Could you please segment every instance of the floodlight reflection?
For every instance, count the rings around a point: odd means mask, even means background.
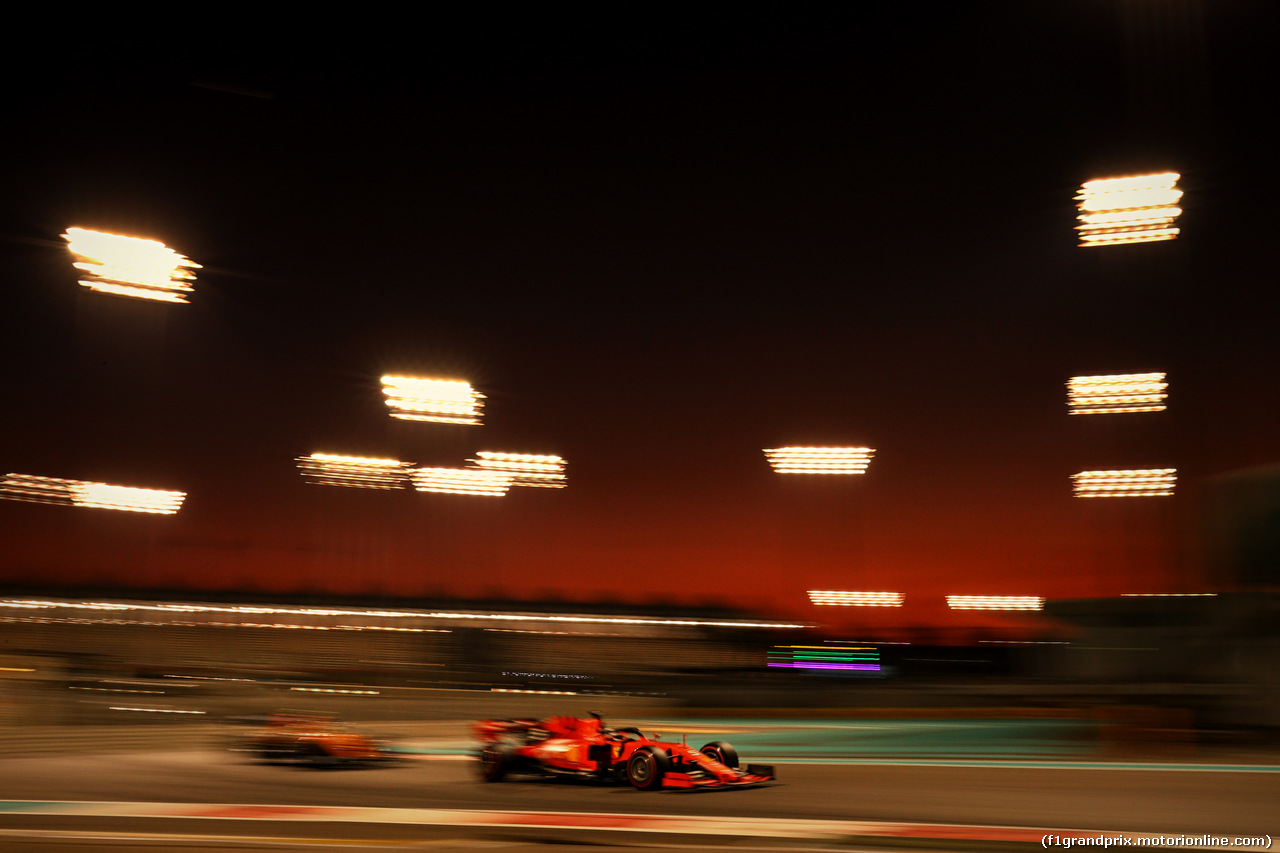
[[[108,509],[158,514],[175,514],[180,508],[186,496],[186,492],[122,486],[101,483],[10,473],[0,480],[0,498],[20,501],[58,505]]]
[[[473,389],[469,383],[464,381],[409,377],[388,375],[381,378],[386,405],[391,409],[391,416],[399,419],[448,424],[480,425],[483,395]]]
[[[298,457],[297,462],[302,475],[307,482],[319,485],[324,485],[386,490],[406,488],[410,482],[409,463],[391,459],[346,456],[334,454],[318,453],[305,457]]]
[[[811,590],[807,593],[813,605],[836,606],[880,606],[899,607],[904,605],[904,594],[896,592],[862,591]]]
[[[1176,469],[1172,468],[1156,469],[1127,469],[1083,471],[1072,476],[1074,495],[1079,498],[1172,496],[1176,483]]]
[[[1079,245],[1083,247],[1174,240],[1180,231],[1173,224],[1182,211],[1176,205],[1183,193],[1175,187],[1180,174],[1170,172],[1158,174],[1095,180],[1084,183],[1076,197],[1081,212],[1078,216]]]
[[[774,472],[785,474],[864,474],[876,450],[866,447],[801,447],[794,446],[763,450]]]
[[[516,486],[543,488],[562,488],[566,487],[565,460],[560,456],[478,451],[476,459],[467,460],[477,469],[505,475],[511,479],[511,485]]]
[[[196,278],[189,270],[202,267],[158,241],[105,233],[72,227],[62,237],[68,241],[68,249],[79,259],[72,265],[84,274],[80,284],[98,292],[157,301],[184,303],[188,301],[186,295],[194,289],[189,283]]]

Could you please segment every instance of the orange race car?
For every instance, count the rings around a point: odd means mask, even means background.
[[[258,731],[240,740],[232,749],[238,752],[248,753],[264,763],[293,763],[317,766],[328,766],[377,763],[395,760],[397,756],[372,738],[349,727],[336,724],[325,715],[288,712],[278,712],[256,719],[261,725]]]
[[[670,742],[646,735],[634,727],[608,728],[599,714],[593,713],[589,719],[560,716],[543,719],[483,720],[473,725],[473,732],[482,743],[479,757],[482,778],[490,782],[502,781],[509,773],[613,781],[627,781],[638,790],[732,788],[753,786],[775,779],[773,766],[751,764],[742,769],[736,750],[727,742],[715,741],[695,749],[682,742]]]

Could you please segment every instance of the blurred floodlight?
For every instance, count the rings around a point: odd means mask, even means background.
[[[391,416],[400,419],[452,424],[480,425],[483,396],[465,381],[395,376],[382,376],[382,383],[387,405],[391,410]]]
[[[74,504],[79,506],[163,514],[173,514],[177,512],[186,495],[182,492],[121,486],[90,482],[77,483],[72,488]]]
[[[1176,184],[1180,174],[1171,173],[1094,180],[1084,183],[1076,197],[1081,212],[1078,216],[1079,246],[1094,246],[1174,240],[1180,230],[1172,225],[1182,211],[1176,205],[1182,195]]]
[[[844,606],[886,606],[895,607],[902,606],[904,601],[904,594],[895,592],[820,590],[811,590],[807,592],[813,605]]]
[[[1166,373],[1153,373],[1077,376],[1067,381],[1069,414],[1124,413],[1153,412],[1166,410],[1167,388]]]
[[[945,597],[950,609],[983,610],[1031,610],[1038,611],[1043,609],[1044,598],[1036,596],[995,596],[973,595],[949,595]]]
[[[1083,471],[1072,476],[1075,497],[1087,498],[1102,497],[1133,497],[1172,496],[1176,482],[1176,468],[1163,468],[1162,469],[1102,470]]]
[[[769,463],[778,474],[864,474],[876,450],[866,447],[784,447],[764,450]]]
[[[22,501],[60,505],[110,509],[159,514],[176,514],[186,497],[186,492],[120,486],[94,482],[51,478],[39,476],[10,473],[0,480],[0,498]]]
[[[111,234],[72,227],[62,236],[69,242],[68,249],[79,259],[72,265],[85,275],[79,283],[95,291],[150,300],[185,303],[195,276],[190,270],[202,267],[158,241]]]
[[[485,470],[436,467],[409,469],[415,489],[424,492],[486,496],[504,496],[512,484],[512,476],[498,472]]]
[[[312,484],[375,489],[405,489],[410,481],[409,471],[410,463],[389,459],[358,457],[321,453],[297,458],[298,466],[305,480]]]
[[[562,488],[566,486],[565,467],[565,460],[559,456],[480,451],[475,459],[468,460],[476,469],[505,475],[509,477],[513,486],[548,488]]]

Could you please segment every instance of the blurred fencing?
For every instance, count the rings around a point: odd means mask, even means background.
[[[234,618],[179,611],[140,615],[125,613],[13,616],[0,622],[0,740],[22,751],[35,741],[125,748],[154,735],[170,745],[197,744],[215,727],[281,709],[317,712],[368,725],[402,728],[481,718],[602,712],[611,717],[1059,720],[1101,746],[1123,743],[1185,743],[1229,736],[1266,737],[1280,731],[1280,644],[1275,627],[1280,598],[1259,596],[1190,601],[1135,599],[1069,603],[1054,612],[1082,626],[1073,642],[939,646],[899,643],[879,645],[874,672],[830,672],[767,668],[768,652],[780,643],[821,643],[821,639],[794,626],[743,627],[734,623],[657,618],[577,617],[511,613],[461,625],[452,613],[374,615],[357,624],[351,611],[289,610]]]

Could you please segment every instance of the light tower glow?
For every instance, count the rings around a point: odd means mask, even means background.
[[[804,447],[792,446],[763,450],[769,462],[775,472],[783,474],[864,474],[876,450],[868,447]]]
[[[560,456],[480,451],[475,459],[468,460],[476,469],[509,475],[513,486],[544,488],[562,488],[566,487],[565,460]]]
[[[112,485],[98,482],[52,478],[34,475],[11,473],[0,480],[0,498],[27,502],[161,514],[175,514],[180,508],[186,496],[186,492]]]
[[[1166,374],[1162,372],[1149,373],[1075,376],[1067,381],[1069,413],[1074,414],[1127,413],[1150,412],[1166,410],[1167,389]]]
[[[392,459],[347,456],[323,453],[317,453],[296,459],[304,480],[312,484],[389,490],[406,488],[410,480],[409,469],[411,464]]]
[[[111,234],[73,227],[61,236],[68,241],[68,249],[79,259],[72,265],[85,276],[78,282],[94,291],[156,301],[186,303],[195,275],[188,270],[201,268],[198,264],[157,241]]]
[[[512,484],[512,476],[505,474],[484,470],[438,467],[410,468],[410,473],[415,489],[424,492],[484,496],[504,496]]]
[[[977,610],[1019,610],[1038,611],[1043,609],[1044,603],[1044,598],[1039,596],[998,596],[976,595],[947,595],[946,599],[949,608],[954,609]]]
[[[1074,495],[1079,498],[1172,496],[1176,483],[1176,469],[1172,468],[1156,469],[1127,469],[1083,471],[1072,476]]]
[[[897,592],[820,590],[811,590],[807,593],[813,605],[838,606],[873,606],[896,607],[904,606],[904,594]]]
[[[1176,205],[1183,193],[1175,186],[1180,174],[1170,172],[1157,174],[1094,180],[1084,183],[1076,197],[1080,211],[1077,229],[1080,247],[1174,240],[1180,231],[1173,223],[1182,211]]]
[[[480,425],[483,396],[465,381],[387,375],[381,378],[386,405],[391,409],[391,416],[399,419],[450,424]]]

